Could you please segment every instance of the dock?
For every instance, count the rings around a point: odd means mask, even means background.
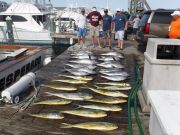
[[[65,114],[64,119],[60,120],[51,120],[31,117],[29,114],[36,114],[46,112],[60,111],[67,110],[76,109],[78,108],[77,104],[82,104],[80,105],[87,104],[83,101],[72,101],[74,102],[68,105],[58,106],[39,105],[35,105],[31,104],[25,111],[17,111],[17,107],[13,107],[9,106],[1,107],[0,114],[0,121],[0,135],[13,135],[17,134],[28,135],[85,135],[92,135],[96,134],[101,135],[129,135],[128,127],[127,108],[127,103],[118,104],[123,110],[119,112],[107,112],[107,117],[103,118],[97,118],[95,119],[76,116]],[[53,60],[52,62],[42,68],[37,73],[37,80],[42,84],[50,84],[62,86],[69,86],[69,84],[62,83],[58,82],[52,82],[53,79],[58,78],[58,74],[69,74],[65,70],[65,64],[70,60],[70,54],[75,51],[79,51],[80,49],[79,45],[70,46],[70,47],[60,55]],[[102,53],[111,52],[109,51],[115,51],[123,54],[125,58],[122,62],[125,67],[125,71],[126,71],[130,74],[130,78],[124,82],[130,83],[132,87],[135,80],[134,67],[137,62],[137,58],[140,55],[130,41],[126,41],[125,45],[125,49],[123,51],[118,49],[114,45],[112,50],[108,48],[92,48],[90,41],[87,41],[85,50],[89,50],[96,56]],[[110,131],[97,131],[73,128],[64,129],[59,127],[64,123],[76,124],[77,123],[82,123],[84,122],[108,122],[113,123],[118,125],[118,129]],[[41,87],[38,96],[34,102],[50,99],[58,99],[55,97],[46,96],[45,92],[59,92],[49,88]],[[101,95],[93,92],[89,90],[82,88],[80,88],[84,85],[73,85],[78,88],[78,92],[84,92],[92,95],[96,98],[102,97]],[[102,79],[98,74],[91,76],[95,79],[89,83],[88,82],[88,86],[93,86],[97,82],[108,82],[108,80]],[[134,135],[139,135],[138,129],[135,123],[135,118],[136,117],[132,116],[133,120],[133,127],[136,132]],[[145,115],[140,113],[141,118],[147,121],[149,117]],[[130,91],[126,91],[122,92],[128,95]],[[147,123],[144,124],[146,131],[147,129]],[[100,71],[97,67],[96,72]],[[148,135],[147,130],[145,135]]]

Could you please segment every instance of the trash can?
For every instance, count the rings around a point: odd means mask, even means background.
[[[145,54],[144,52],[145,57],[144,70],[143,78],[142,91],[144,98],[147,102],[148,104],[147,97],[147,91],[152,90],[180,90],[180,82],[179,84],[180,76],[180,40],[178,39],[173,39],[153,38],[149,38],[147,46]]]

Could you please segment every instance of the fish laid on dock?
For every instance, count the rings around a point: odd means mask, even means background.
[[[98,58],[98,60],[106,62],[104,61],[116,61],[121,59],[118,57],[108,57],[110,56],[104,57],[105,56]]]
[[[57,75],[60,76],[65,77],[73,79],[85,81],[89,81],[93,80],[93,77],[87,76],[77,76],[63,75]]]
[[[61,82],[73,84],[86,84],[87,82],[86,81],[76,80],[71,80],[65,79],[67,80],[63,79],[65,80],[61,79],[63,80],[58,79],[56,80],[51,80],[54,82]]]
[[[125,99],[121,99],[107,98],[101,99],[103,98],[99,99],[89,99],[86,101],[97,103],[111,104],[116,104],[125,103],[128,101]]]
[[[95,84],[106,85],[113,86],[126,87],[130,87],[130,84],[126,83],[122,83],[114,82],[107,82],[105,83],[97,83]]]
[[[101,54],[99,55],[103,56],[113,56],[121,58],[125,58],[124,57],[122,54],[115,52],[110,52]]]
[[[106,111],[110,111],[115,112],[123,110],[122,109],[122,108],[116,105],[97,105],[93,104],[95,105],[77,105],[82,108],[92,109]]]
[[[30,114],[30,116],[39,118],[50,119],[63,119],[64,117],[62,113],[56,112],[58,113],[54,112],[52,113],[44,113],[34,114]]]
[[[70,63],[66,63],[68,64],[64,64],[66,65],[73,68],[84,68],[85,67],[92,70],[96,68],[98,66],[87,64],[82,64]]]
[[[98,86],[94,86],[97,87],[99,89],[103,89],[113,91],[121,91],[130,90],[132,88],[130,86],[126,87],[112,86],[106,86],[102,87]]]
[[[49,100],[46,100],[33,103],[33,104],[38,105],[66,105],[71,103],[72,101],[71,100],[61,99],[53,99]]]
[[[113,97],[123,97],[127,98],[129,96],[121,92],[117,91],[111,91],[100,89],[88,88],[91,90],[99,94]]]
[[[87,72],[81,71],[80,71],[77,69],[66,69],[66,71],[67,71],[73,75],[78,76],[86,76],[92,74]],[[95,73],[93,72],[92,70],[93,74]]]
[[[105,76],[101,75],[101,77],[107,79],[107,80],[116,81],[123,81],[127,79],[127,77],[123,76]]]
[[[109,76],[121,76],[128,77],[130,75],[126,72],[111,72],[107,73],[101,73],[101,74]]]
[[[107,116],[106,112],[98,110],[88,109],[76,109],[78,110],[73,110],[61,111],[61,113],[69,114],[79,116],[93,118],[99,118],[106,117]]]
[[[83,129],[92,130],[105,131],[109,131],[117,129],[119,127],[115,124],[106,122],[85,122],[87,123],[72,124],[65,124],[64,122],[63,126],[60,127],[63,128],[76,128]]]
[[[100,72],[101,73],[105,73],[118,72],[123,72],[123,69],[115,68],[111,68],[107,69],[100,69],[99,73]]]
[[[80,55],[78,56],[73,56],[70,58],[77,59],[89,59],[94,60],[98,58],[92,55]]]
[[[78,60],[72,60],[68,62],[74,63],[85,64],[89,64],[94,65],[92,64],[96,64],[98,63],[94,60],[89,60],[85,59],[87,60],[82,59]]]
[[[78,89],[76,87],[64,86],[51,85],[47,85],[43,84],[41,86],[54,89],[56,90],[69,91],[76,91]]]
[[[104,62],[96,65],[101,67],[108,68],[117,68],[121,69],[125,67],[119,63],[115,62],[117,63],[111,62]]]
[[[75,100],[80,101],[87,100],[93,98],[93,96],[89,94],[85,93],[55,93],[45,92],[46,94],[58,97],[70,100]]]

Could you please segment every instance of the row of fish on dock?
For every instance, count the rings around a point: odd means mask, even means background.
[[[128,95],[122,92],[127,91],[131,89],[130,83],[119,82],[128,79],[129,75],[128,73],[124,71],[124,67],[121,63],[122,59],[124,59],[123,55],[119,53],[115,52],[104,53],[97,56],[93,55],[93,53],[89,51],[80,51],[72,54],[70,60],[64,66],[65,72],[64,74],[60,74],[54,77],[55,78],[51,81],[56,83],[56,85],[41,84],[42,88],[46,88],[50,89],[59,90],[59,92],[48,92],[50,91],[43,92],[48,96],[54,96],[60,99],[54,99],[39,101],[34,102],[34,105],[50,105],[48,106],[57,105],[61,105],[61,106],[65,105],[74,104],[79,108],[68,110],[58,110],[57,112],[43,113],[35,114],[31,114],[31,116],[35,117],[51,119],[65,119],[64,113],[65,114],[84,117],[96,119],[105,117],[108,115],[107,112],[119,112],[123,109],[118,104],[126,103]],[[62,124],[61,128],[76,128],[92,130],[99,130],[101,131],[114,130],[118,128],[118,124],[113,123],[97,121],[95,122],[88,122],[72,124]],[[104,80],[102,82],[98,77],[98,81],[94,80],[94,79],[99,76]],[[79,104],[79,100],[84,103],[81,105]],[[100,95],[100,97],[96,97],[93,95]],[[84,92],[79,92],[81,88]],[[66,83],[68,85],[62,85]],[[78,101],[78,104],[75,102]]]

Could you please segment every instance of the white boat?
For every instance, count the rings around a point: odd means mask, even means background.
[[[11,85],[18,80],[24,75],[28,73],[28,72],[35,71],[42,67],[43,65],[44,60],[45,56],[45,47],[34,46],[30,46],[24,45],[26,46],[20,45],[1,45],[0,43],[0,92]]]
[[[6,17],[8,16],[12,18],[13,24],[13,29],[14,39],[15,43],[26,44],[44,45],[48,45],[52,43],[52,39],[50,35],[50,31],[48,30],[49,22],[48,24],[49,17],[49,13],[42,12],[34,5],[30,3],[22,2],[15,2],[10,5],[10,7],[5,11],[0,13],[0,42],[2,43],[6,43],[8,40],[7,28],[6,21]]]

